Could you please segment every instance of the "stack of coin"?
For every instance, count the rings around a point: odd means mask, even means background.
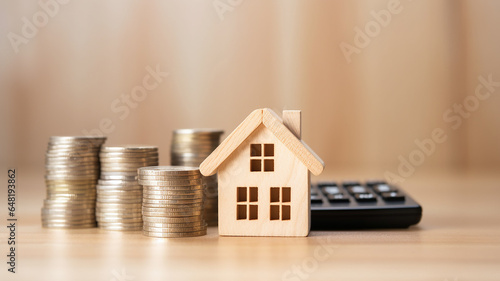
[[[173,135],[171,151],[171,164],[175,166],[188,166],[197,167],[216,149],[220,142],[220,138],[223,133],[223,130],[209,129],[181,129],[173,131]],[[218,219],[218,189],[217,176],[214,175],[209,177],[204,177],[204,183],[206,186],[205,214],[205,219],[208,225],[217,225]]]
[[[68,136],[54,136],[49,139],[48,148],[46,154],[46,172],[45,179],[47,191],[47,197],[42,208],[42,226],[53,228],[87,228],[96,226],[95,211],[96,187],[96,183],[99,177],[99,151],[106,138],[102,137]]]
[[[171,238],[178,237],[189,237],[205,235],[207,230],[207,225],[203,217],[204,187],[201,173],[197,167],[186,167],[159,166],[155,167],[146,167],[138,169],[138,181],[143,187],[143,202],[142,211],[144,224],[143,228],[143,232],[146,236]]]
[[[101,178],[98,183],[97,188],[97,192],[96,215],[99,228],[110,230],[132,231],[137,230],[141,230],[143,225],[141,212],[142,200],[142,187],[137,181],[137,169],[141,167],[152,166],[157,166],[159,160],[158,151],[158,147],[154,146],[134,145],[126,145],[124,146],[106,146],[102,147],[100,155],[101,165]]]

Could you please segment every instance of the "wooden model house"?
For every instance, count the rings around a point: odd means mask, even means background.
[[[259,109],[252,112],[219,146],[200,166],[201,173],[207,177],[218,172],[219,212],[219,234],[234,236],[307,236],[310,228],[310,176],[309,171],[318,176],[323,170],[324,163],[301,139],[301,112],[297,110],[283,112],[283,121],[276,113],[269,109]]]

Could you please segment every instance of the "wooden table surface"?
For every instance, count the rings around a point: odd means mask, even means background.
[[[500,280],[500,174],[456,173],[428,174],[418,172],[401,186],[423,206],[423,218],[418,226],[401,230],[338,231],[313,231],[307,238],[233,237],[218,237],[216,228],[211,227],[207,236],[193,238],[171,239],[150,238],[138,233],[128,233],[104,231],[98,229],[72,230],[43,229],[40,224],[40,210],[45,193],[43,182],[43,171],[28,171],[18,170],[18,193],[17,274],[8,273],[6,262],[2,263],[0,280],[103,280],[107,281],[144,280],[437,280]],[[1,225],[1,251],[2,261],[6,261],[7,247],[7,228]],[[7,217],[5,192],[2,192],[1,213],[5,226]],[[344,175],[359,175],[346,173],[336,179],[345,179]]]

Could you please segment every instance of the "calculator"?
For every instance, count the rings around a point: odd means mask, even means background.
[[[389,228],[407,228],[420,222],[422,215],[422,208],[418,203],[399,187],[380,180],[362,182],[356,181],[332,182],[320,182],[311,186],[311,230],[320,230],[357,229]]]

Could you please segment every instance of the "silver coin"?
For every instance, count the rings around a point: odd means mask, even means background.
[[[101,171],[101,179],[105,179],[109,177],[121,177],[134,178],[134,180],[137,176],[137,171],[131,172],[113,172]]]
[[[154,212],[144,211],[142,212],[143,216],[143,220],[144,218],[144,216],[159,217],[187,217],[203,215],[201,211],[179,212],[173,212],[169,213],[163,212]]]
[[[164,233],[156,232],[144,231],[143,229],[143,234],[146,236],[154,237],[159,238],[181,238],[190,237],[203,236],[207,234],[206,228],[205,230],[198,231],[192,232],[170,233]]]
[[[172,217],[153,217],[145,216],[143,217],[143,221],[144,223],[148,222],[153,223],[162,223],[166,224],[183,223],[190,223],[203,221],[203,216],[201,215],[197,215],[199,216],[195,216],[177,217],[178,218]]]
[[[68,199],[64,200],[62,199],[56,200],[44,199],[44,203],[47,204],[91,204],[96,202],[92,200],[80,200]]]
[[[206,128],[195,128],[193,129],[178,129],[173,131],[174,135],[176,134],[177,135],[186,134],[191,135],[195,134],[204,135],[208,134],[209,135],[217,135],[219,136],[223,134],[225,132],[224,131],[220,129]]]
[[[96,220],[91,218],[92,219],[86,218],[80,218],[82,219],[77,218],[73,219],[55,218],[48,218],[46,219],[42,217],[42,224],[45,223],[56,223],[75,224],[83,224],[96,223]]]
[[[99,228],[103,230],[116,231],[132,231],[134,232],[142,230],[140,226],[129,227],[125,226],[100,226]]]
[[[47,175],[46,174],[45,179],[50,180],[80,180],[89,179],[93,179],[97,180],[98,178],[98,176],[91,175],[87,176],[69,176],[51,175]]]
[[[108,219],[141,219],[142,217],[142,211],[137,211],[111,210],[107,210],[105,211],[96,211],[96,218],[101,219],[99,220]]]
[[[73,215],[69,216],[59,215],[42,215],[41,220],[43,222],[47,222],[74,223],[95,223],[96,219],[94,215]]]
[[[71,143],[65,142],[67,143],[61,142],[59,143],[49,142],[47,146],[47,150],[45,151],[60,151],[75,150],[85,151],[85,150],[94,152],[99,153],[101,145],[94,145],[90,143]]]
[[[143,192],[143,196],[147,197],[166,196],[168,197],[173,196],[182,196],[187,198],[174,198],[177,199],[194,199],[205,198],[205,193],[203,189],[180,190],[175,189],[171,190],[156,190],[146,189],[146,187],[144,187]]]
[[[202,195],[163,195],[165,201],[166,200],[176,200],[181,199],[179,200],[192,199],[201,199],[205,197]]]
[[[69,156],[80,157],[85,156],[96,157],[98,153],[98,150],[96,149],[89,148],[85,147],[79,148],[66,148],[54,149],[49,147],[46,152],[45,154],[46,156],[65,157]]]
[[[97,190],[102,191],[100,192],[116,191],[120,190],[121,191],[141,191],[142,193],[143,189],[142,186],[105,186],[97,185]]]
[[[62,153],[52,152],[49,154],[46,153],[46,160],[54,161],[57,160],[61,160],[65,161],[70,160],[81,160],[94,161],[98,161],[99,159],[98,155],[94,153],[89,152],[83,153],[78,153],[72,154],[66,153],[60,152]]]
[[[95,222],[93,223],[72,224],[64,223],[55,223],[45,222],[47,223],[42,223],[42,227],[47,228],[55,228],[74,229],[89,228],[93,228],[97,227],[97,224]]]
[[[87,194],[95,194],[96,192],[96,185],[88,186],[60,186],[54,185],[56,186],[47,186],[46,189],[47,193],[54,194],[72,194],[76,195]]]
[[[64,141],[71,141],[69,142],[78,141],[90,141],[88,140],[97,141],[103,142],[108,138],[104,136],[52,136],[48,139],[51,141],[55,141],[59,142]]]
[[[69,199],[78,200],[92,200],[96,199],[96,195],[94,194],[66,194],[58,193],[56,194],[50,193],[47,194],[47,199],[54,200],[65,200]]]
[[[143,228],[146,231],[152,232],[167,233],[182,233],[206,230],[207,226],[206,224],[205,224],[201,226],[181,227],[170,228],[166,227],[152,227],[144,225]]]
[[[172,166],[156,166],[154,167],[147,167],[139,168],[138,172],[140,176],[141,175],[168,175],[173,174],[184,175],[190,175],[194,174],[195,175],[200,174],[199,169],[198,167],[194,167]]]
[[[189,186],[200,185],[204,183],[202,179],[203,178],[188,180],[190,179],[179,179],[171,180],[173,179],[159,180],[154,180],[146,178],[139,176],[137,181],[141,184],[146,185],[161,185],[165,186],[166,185],[171,186],[169,185],[176,186]]]
[[[68,170],[64,169],[54,170],[46,170],[45,176],[57,176],[76,175],[88,175],[90,176],[99,175],[99,171],[95,169],[85,169],[81,168],[83,169],[78,169]]]
[[[128,188],[142,188],[142,184],[141,186],[136,180],[103,180],[101,179],[96,186],[96,187],[107,188],[121,188],[119,187]]]
[[[103,172],[112,173],[136,173],[137,167],[129,168],[131,167],[113,167],[115,168],[107,167],[101,167],[101,171]],[[141,167],[140,165],[139,167]]]
[[[191,222],[177,223],[168,223],[148,222],[143,222],[143,225],[146,227],[168,228],[181,228],[194,227],[198,227],[207,226],[203,219],[199,219],[201,220]]]
[[[128,203],[137,204],[141,202],[142,202],[142,198],[126,199],[120,199],[104,198],[98,197],[97,200],[98,203],[121,203],[123,204]]]
[[[135,203],[140,201],[141,196],[104,196],[98,195],[100,196],[97,196],[96,200],[102,203],[113,202],[124,202],[128,203],[131,202]],[[111,200],[115,200],[116,201],[111,201]]]
[[[175,192],[168,192],[164,191],[160,192],[156,192],[144,191],[143,189],[143,194],[142,192],[144,198],[152,198],[159,199],[159,197],[163,197],[160,199],[179,199],[196,200],[205,199],[205,197],[202,191],[198,193]],[[179,198],[174,198],[177,196]]]
[[[136,181],[136,176],[134,175],[131,176],[127,175],[115,174],[117,175],[104,175],[102,172],[100,178],[102,180],[114,180],[131,181]]]
[[[82,221],[82,220],[90,222],[95,221],[95,215],[93,214],[72,215],[60,214],[45,214],[43,215],[42,216],[42,221],[53,221],[51,222],[60,221],[66,221],[64,222],[71,221]]]
[[[140,208],[142,205],[142,201],[139,203],[124,203],[118,202],[106,203],[96,202],[96,207],[99,208]]]
[[[158,163],[159,159],[159,155],[153,155],[149,156],[147,155],[143,157],[110,157],[106,155],[100,155],[100,159],[101,163]],[[151,166],[156,166],[152,164]]]
[[[140,185],[127,184],[119,185],[105,185],[97,184],[96,186],[96,190],[103,192],[116,192],[123,191],[121,192],[138,191],[142,191],[143,189],[144,188]]]
[[[123,162],[119,162],[113,161],[115,162],[101,162],[101,169],[106,169],[104,170],[111,169],[134,169],[133,171],[137,172],[137,169],[141,167],[149,166],[153,165],[158,162],[156,160],[153,164],[153,162],[143,162],[145,163],[137,162],[129,163]]]
[[[104,219],[109,218],[119,218],[126,219],[141,218],[142,216],[142,206],[141,208],[125,209],[108,209],[96,208],[96,217],[99,217]]]
[[[103,151],[152,151],[150,150],[156,151],[158,150],[158,146],[143,145],[127,144],[129,145],[113,146],[104,146],[100,149]]]
[[[158,157],[158,153],[157,151],[145,152],[102,152],[102,150],[99,154],[100,157],[109,158],[141,158],[154,157]]]
[[[158,181],[174,181],[195,180],[203,180],[203,176],[201,174],[193,175],[166,175],[168,176],[162,175],[141,175],[137,174],[137,179],[145,180]]]
[[[112,218],[129,219],[135,219],[143,217],[141,216],[142,210],[140,211],[135,209],[133,210],[102,210],[96,211],[96,217],[98,217],[102,219]]]
[[[80,210],[60,209],[52,209],[42,208],[41,210],[42,214],[49,214],[47,215],[54,214],[74,215],[89,214],[93,214],[95,210],[91,209]]]
[[[178,185],[152,185],[142,184],[143,189],[147,191],[153,191],[157,192],[166,191],[193,192],[197,192],[206,190],[206,186],[202,184],[200,185],[184,185],[186,186]]]
[[[111,186],[99,186],[98,184],[97,188],[101,193],[105,195],[107,191],[115,191],[134,192],[141,192],[141,195],[143,190],[142,187],[128,186],[115,187]]]
[[[141,160],[124,159],[118,160],[106,158],[101,158],[101,168],[104,164],[104,166],[113,167],[135,167],[137,166],[142,167],[151,166],[155,166],[158,161],[157,159],[144,159],[146,160],[139,159]]]
[[[204,209],[203,203],[195,203],[183,204],[161,203],[151,203],[143,202],[142,211],[143,209],[144,212],[145,208],[149,208],[145,211],[159,211],[163,210],[163,211],[167,210],[170,212],[178,212],[199,211],[203,211]],[[159,209],[157,210],[152,210],[154,209]]]
[[[205,186],[202,181],[195,182],[195,181],[190,182],[188,181],[177,183],[176,183],[172,181],[158,181],[144,180],[138,179],[138,182],[140,185],[147,186],[151,188],[159,187],[157,188],[166,187],[204,187]]]
[[[204,203],[204,199],[203,198],[193,199],[167,199],[167,197],[165,196],[153,195],[149,195],[147,196],[143,196],[143,199],[154,200],[163,200],[162,204],[187,204]]]
[[[103,229],[112,230],[140,230],[143,226],[142,222],[98,222],[98,227]]]
[[[96,217],[101,220],[113,219],[134,220],[141,219],[142,217],[142,210],[134,211],[136,210],[132,211],[116,210],[117,211],[109,210],[110,211],[106,210],[102,211],[96,211]]]
[[[121,188],[106,189],[105,185],[103,189],[101,186],[97,185],[97,194],[108,195],[142,195],[143,189],[139,186],[124,186]],[[129,189],[124,189],[127,188]]]
[[[188,166],[198,166],[218,147],[221,133],[217,134],[199,134],[197,130],[186,130],[184,135],[173,133],[171,152],[171,162],[173,165]],[[204,214],[208,215],[212,225],[217,224],[218,196],[218,188],[217,175],[209,177],[205,177],[203,182],[205,189]],[[142,196],[161,196],[161,194],[149,194],[147,193]],[[154,179],[158,181],[163,179]]]
[[[142,221],[106,221],[102,221],[97,223],[99,224],[97,225],[102,226],[124,226],[130,227],[135,226],[139,226],[139,227],[143,226],[143,225]]]
[[[139,186],[137,180],[123,180],[105,179],[100,179],[98,182],[99,185],[103,185],[104,186],[108,185],[111,186],[115,186],[124,185],[131,186],[136,185],[134,186]]]

